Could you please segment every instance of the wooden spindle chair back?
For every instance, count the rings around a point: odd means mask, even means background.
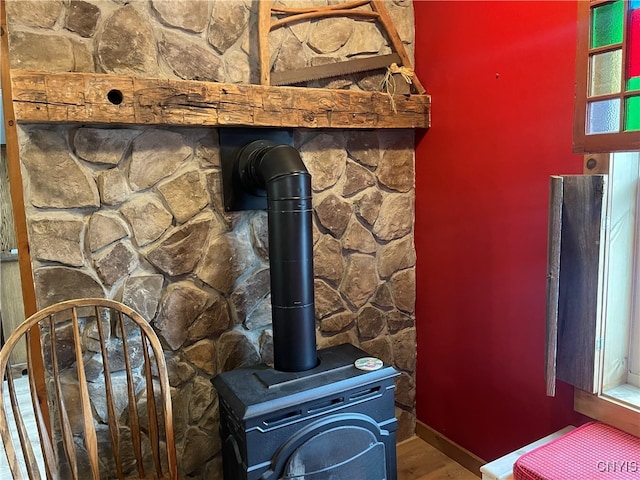
[[[0,434],[13,479],[38,479],[76,479],[133,478],[178,479],[170,390],[166,366],[161,345],[149,323],[137,312],[116,301],[104,299],[77,299],[58,303],[40,310],[20,325],[7,340],[0,353],[0,368],[5,380],[0,386]],[[30,398],[18,398],[10,361],[11,351],[23,338],[27,341]],[[31,364],[35,355],[40,355],[45,366],[45,392],[36,392],[38,384],[32,374]],[[28,431],[24,415],[31,408],[38,433]],[[31,334],[39,335],[42,347],[39,352],[29,348]],[[48,402],[44,410],[41,402]]]

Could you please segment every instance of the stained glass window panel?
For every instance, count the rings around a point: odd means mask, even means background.
[[[640,96],[635,96],[627,98],[626,103],[626,115],[625,130],[629,131],[636,130],[640,130]]]
[[[627,70],[627,86],[628,90],[636,90],[640,89],[640,0],[632,3],[630,7],[628,27],[628,38],[627,43],[628,47]]]
[[[610,100],[591,102],[588,107],[588,119],[587,134],[609,133],[620,132],[620,99],[616,98]]]
[[[594,55],[591,58],[589,97],[594,96],[603,95],[620,92],[621,84],[622,60],[622,50],[618,49],[613,51]]]
[[[615,2],[598,6],[592,9],[591,44],[591,48],[595,48],[615,44],[622,42],[623,36],[623,26],[624,2],[620,0]]]

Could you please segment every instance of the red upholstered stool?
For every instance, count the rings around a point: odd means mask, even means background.
[[[600,422],[590,422],[548,443],[521,456],[514,464],[513,474],[515,480],[640,480],[640,438]]]

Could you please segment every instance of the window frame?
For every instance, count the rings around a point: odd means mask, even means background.
[[[578,153],[604,153],[640,150],[640,131],[622,131],[614,133],[586,134],[586,122],[589,69],[589,38],[592,6],[612,3],[617,0],[592,0],[590,1],[578,1],[577,49],[576,58],[576,75],[574,124],[573,135],[573,152]],[[623,37],[621,46],[623,59],[626,59],[627,45],[627,17],[625,13],[623,30]],[[621,115],[625,108],[623,100],[626,92],[621,88],[621,93],[600,96],[602,99],[621,98]],[[611,47],[603,47],[595,51],[608,51]],[[626,0],[622,0],[625,6],[625,12],[629,2]]]
[[[604,387],[606,374],[605,359],[607,345],[605,340],[605,348],[600,349],[597,353],[593,367],[597,377],[595,392],[589,392],[576,387],[574,391],[574,410],[589,417],[617,427],[634,435],[640,436],[640,404],[634,402],[630,403],[621,398],[609,393]],[[611,174],[612,157],[608,154],[594,155],[585,156],[585,174]],[[605,300],[602,304],[600,313],[601,317],[599,335],[604,336],[607,330],[607,322],[612,320],[606,316],[607,300],[612,300],[608,291],[604,290],[607,286],[606,273],[599,282],[599,289],[603,290],[603,296]],[[610,210],[613,181],[609,181],[607,200],[607,217],[603,239],[603,256],[607,256],[606,251],[610,246],[608,237],[611,229]],[[633,268],[636,279],[640,274],[640,246],[635,250],[636,255]],[[636,203],[635,222],[633,228],[637,234],[640,229],[640,204]],[[637,333],[637,329],[628,333],[629,339],[628,347],[630,350],[633,335]],[[637,284],[629,289],[632,296],[637,293],[640,286]],[[632,315],[637,315],[638,304],[632,306]],[[640,171],[639,169],[637,192],[640,196]],[[640,152],[638,152],[638,165],[640,170]],[[640,324],[640,320],[636,317],[635,325]],[[640,347],[634,353],[640,355]],[[606,260],[603,264],[608,267]]]

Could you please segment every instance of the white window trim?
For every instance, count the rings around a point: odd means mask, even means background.
[[[576,411],[640,436],[640,378],[638,374],[640,363],[640,152],[613,153],[609,165],[608,198],[604,237],[604,265],[602,313],[602,347],[599,357],[598,391],[593,395],[576,388],[575,401]]]

